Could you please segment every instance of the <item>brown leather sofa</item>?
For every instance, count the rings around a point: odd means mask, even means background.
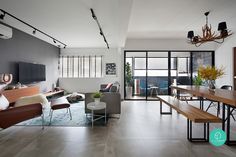
[[[40,93],[39,92],[39,87],[35,86],[34,87],[24,88],[21,89],[4,91],[3,89],[0,89],[0,94],[3,94],[10,103],[10,107],[5,110],[1,110],[0,113],[0,128],[5,129],[18,123],[23,121],[31,119],[37,117],[41,116],[42,118],[42,128],[44,128],[44,124],[43,126],[44,120],[42,108],[42,105],[39,103],[22,106],[18,107],[14,107],[16,100],[23,96],[28,96],[36,94]]]
[[[0,128],[5,129],[18,123],[26,120],[40,116],[43,118],[42,108],[42,105],[39,103],[35,104],[32,104],[24,106],[18,107],[11,107],[5,110],[0,111]],[[43,119],[42,120],[42,128],[43,126]]]

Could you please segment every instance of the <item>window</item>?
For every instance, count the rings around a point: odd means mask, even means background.
[[[60,66],[59,64],[60,70],[60,77],[65,78],[97,78],[102,77],[102,56],[61,56],[60,59]]]

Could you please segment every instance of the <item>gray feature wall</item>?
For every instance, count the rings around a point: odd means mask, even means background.
[[[40,86],[41,91],[44,92],[48,91],[52,89],[52,85],[56,83],[58,80],[59,75],[58,68],[58,62],[60,49],[50,44],[30,35],[18,30],[13,28],[13,37],[10,39],[0,39],[0,74],[3,73],[12,73],[13,75],[13,83],[17,83],[18,81],[18,70],[17,63],[21,61],[26,62],[42,64],[46,65],[46,81],[40,82],[36,84]]]

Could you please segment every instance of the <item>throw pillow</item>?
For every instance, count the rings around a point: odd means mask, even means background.
[[[43,108],[45,108],[48,103],[49,103],[45,95],[43,94],[37,94],[37,95],[22,97],[17,100],[15,104],[15,107],[23,106],[32,104],[37,103],[41,103]]]
[[[9,102],[4,95],[1,94],[0,99],[0,110],[4,110],[8,108],[9,106]]]
[[[110,84],[107,84],[106,88],[100,90],[100,92],[109,92],[111,87],[112,87],[112,83],[108,83]]]
[[[109,91],[110,92],[117,92],[117,88],[118,90],[117,86],[113,85],[113,87],[112,85]]]
[[[105,89],[110,89],[112,85],[112,83],[108,83]]]

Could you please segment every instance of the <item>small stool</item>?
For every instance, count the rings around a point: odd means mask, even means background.
[[[71,121],[72,119],[72,117],[70,108],[70,104],[67,100],[67,99],[63,97],[61,98],[55,99],[51,101],[51,107],[49,115],[50,117],[50,125],[51,123],[52,118],[53,114],[53,111],[56,110],[63,109],[67,109],[67,113],[69,109],[70,119]]]

